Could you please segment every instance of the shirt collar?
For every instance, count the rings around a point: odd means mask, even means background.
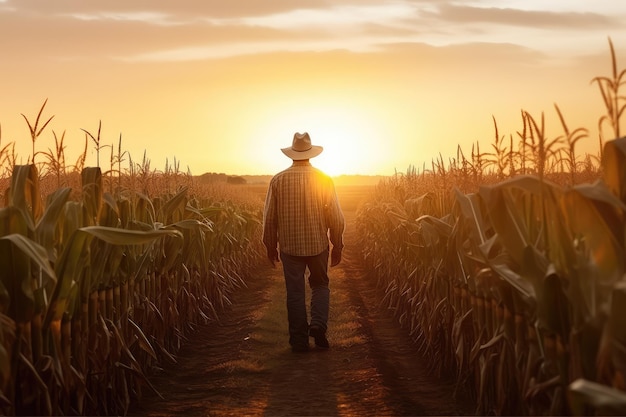
[[[292,166],[311,166],[311,164],[309,160],[294,160]]]

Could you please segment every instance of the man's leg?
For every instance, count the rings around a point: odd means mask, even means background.
[[[287,306],[290,338],[289,339],[290,344],[294,350],[298,350],[308,348],[308,325],[305,296],[305,284],[304,275],[306,267],[306,262],[304,258],[281,253],[281,260],[283,267],[287,296],[286,302]]]
[[[309,284],[312,290],[311,301],[311,331],[310,335],[315,338],[316,346],[324,348],[328,348],[328,342],[325,335],[326,334],[329,311],[329,298],[330,292],[329,288],[328,263],[329,251],[327,249],[318,255],[309,258],[308,265],[310,273],[309,280]]]

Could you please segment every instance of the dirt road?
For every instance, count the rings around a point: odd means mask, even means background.
[[[273,269],[269,265],[250,281],[248,288],[234,295],[232,307],[223,313],[220,322],[200,328],[178,354],[178,364],[167,368],[151,378],[163,399],[147,392],[140,403],[130,410],[131,415],[163,416],[170,415],[201,416],[281,416],[285,415],[338,416],[473,415],[473,405],[461,394],[456,395],[453,383],[429,375],[424,358],[420,357],[406,332],[397,325],[389,312],[379,307],[374,285],[360,266],[357,248],[349,245],[354,239],[351,215],[347,217],[346,248],[342,265],[331,269],[331,307],[328,337],[332,347],[327,351],[313,349],[307,353],[291,353],[288,340],[284,284],[280,267]]]

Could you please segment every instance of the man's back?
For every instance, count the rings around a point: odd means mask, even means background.
[[[291,167],[275,175],[270,182],[265,207],[265,216],[264,242],[271,245],[278,240],[282,252],[298,256],[307,256],[316,255],[328,247],[328,231],[331,230],[331,242],[340,244],[342,240],[336,240],[334,235],[343,233],[344,221],[337,199],[333,182],[331,178],[311,165],[308,161],[295,161]]]

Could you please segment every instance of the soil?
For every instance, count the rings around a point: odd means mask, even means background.
[[[179,415],[192,416],[281,416],[285,415],[340,416],[474,415],[474,404],[449,378],[434,375],[428,371],[428,359],[422,356],[406,330],[398,325],[390,311],[380,307],[380,297],[375,289],[375,283],[362,268],[358,248],[353,246],[353,213],[347,213],[346,246],[342,263],[330,270],[331,284],[331,306],[328,336],[331,346],[329,350],[313,348],[307,353],[292,353],[288,344],[285,293],[281,267],[272,268],[269,264],[248,282],[248,286],[233,295],[232,305],[222,312],[220,320],[197,329],[177,355],[177,364],[167,367],[150,378],[160,396],[148,391],[130,410],[130,415],[161,416]]]

